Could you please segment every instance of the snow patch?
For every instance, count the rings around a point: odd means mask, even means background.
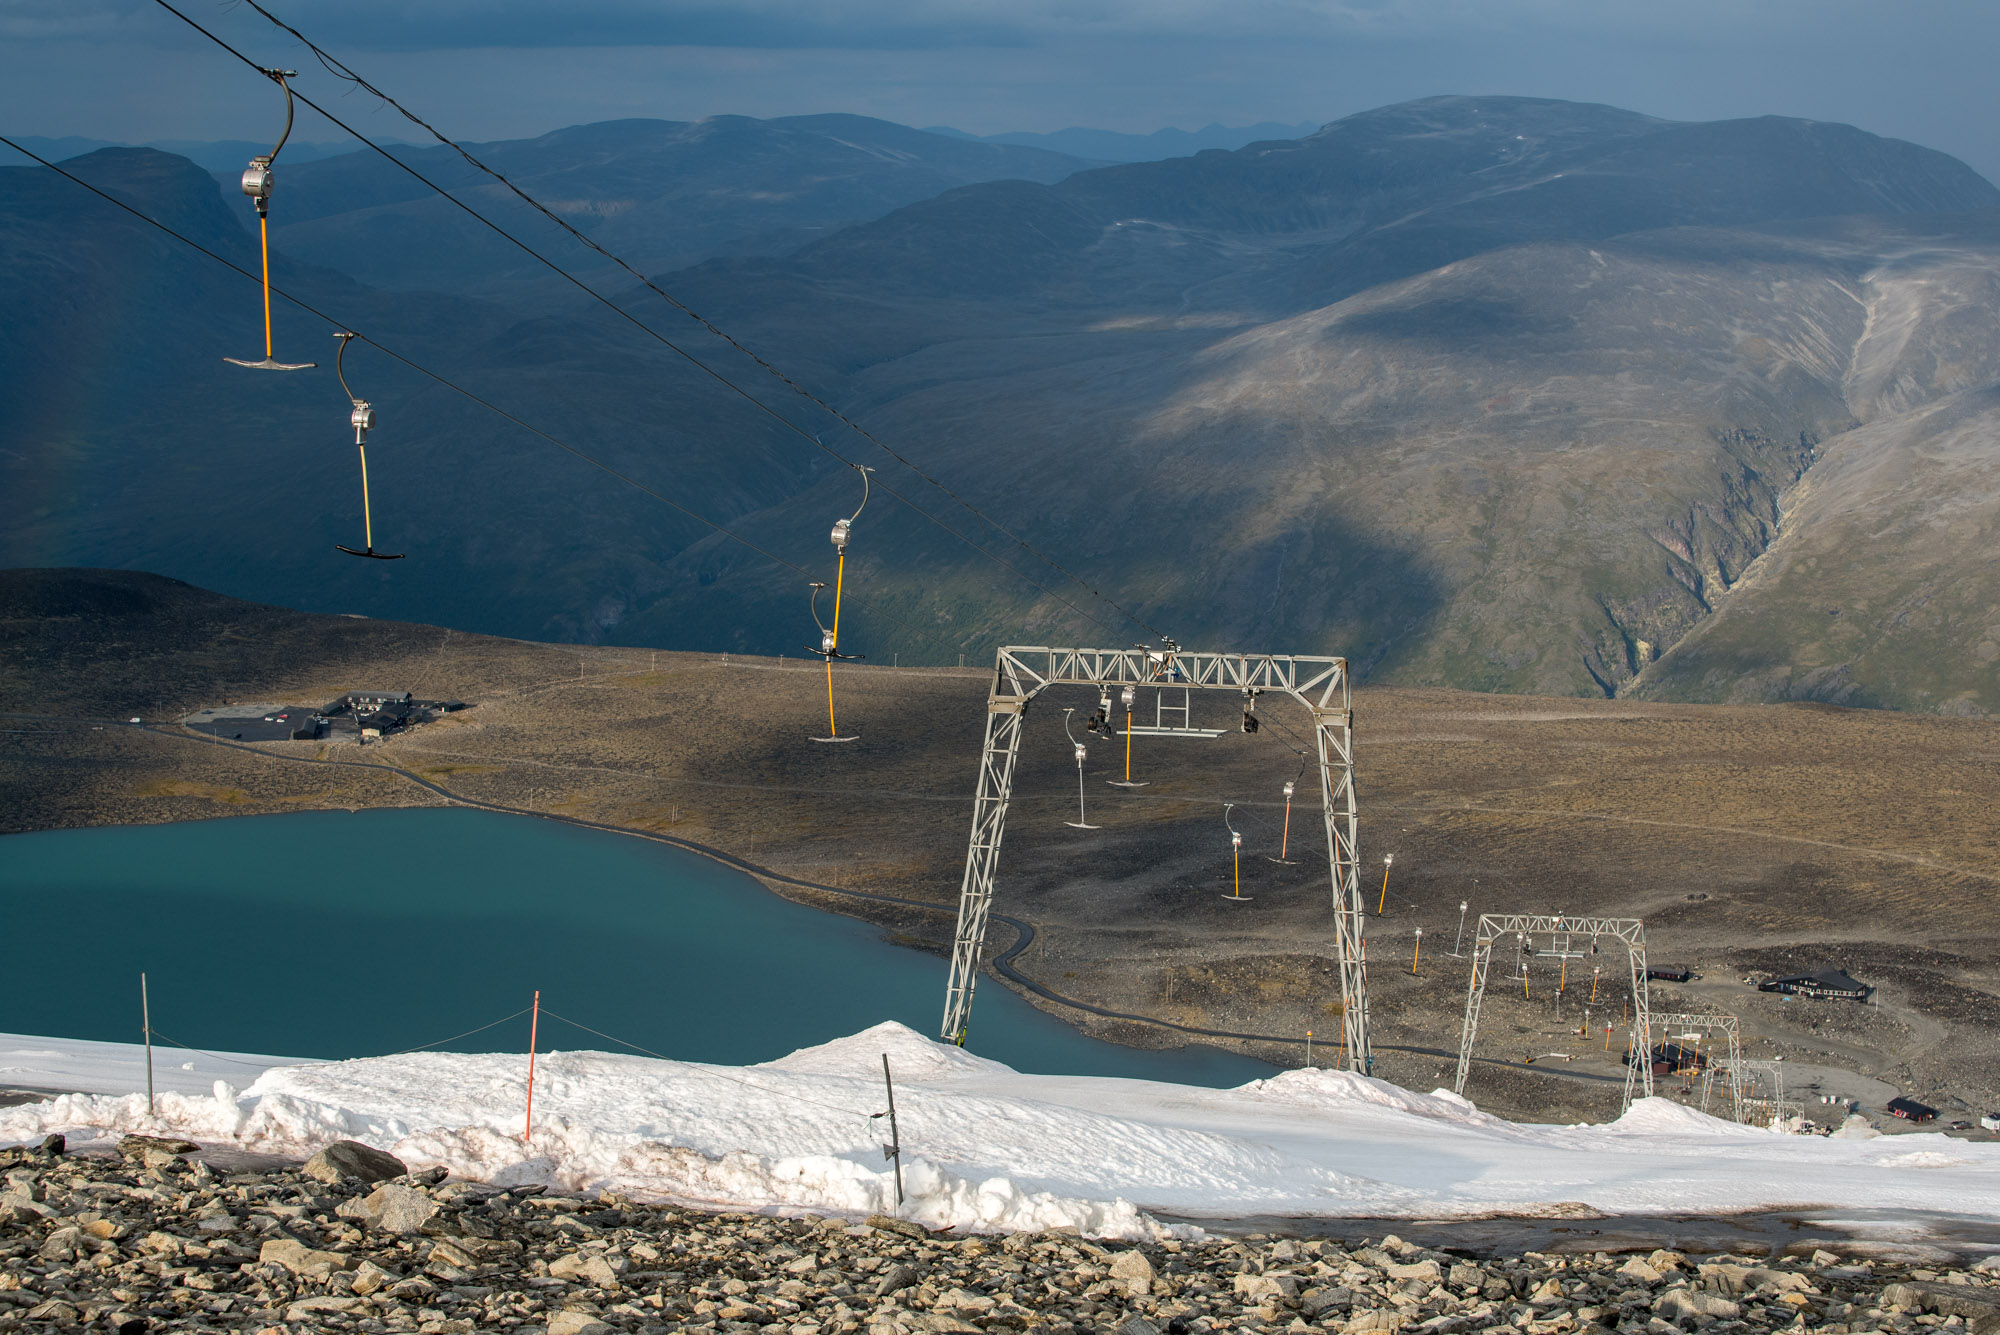
[[[761,1065],[731,1067],[598,1052],[547,1052],[538,1059],[533,1137],[523,1141],[526,1065],[520,1056],[433,1053],[270,1068],[242,1092],[227,1084],[161,1092],[150,1116],[142,1094],[76,1094],[0,1110],[0,1142],[28,1142],[58,1130],[83,1147],[136,1130],[301,1157],[338,1138],[386,1148],[410,1164],[507,1185],[535,1183],[582,1195],[608,1190],[703,1207],[855,1215],[895,1211],[937,1229],[1020,1230],[1070,1226],[1090,1235],[1144,1240],[1173,1233],[1152,1212],[1202,1219],[1251,1215],[1446,1217],[1455,1215],[1720,1212],[1814,1203],[1837,1209],[1936,1209],[1937,1178],[1911,1168],[1951,1168],[1951,1209],[2000,1220],[2000,1147],[1907,1136],[1890,1142],[1788,1136],[1735,1125],[1660,1098],[1644,1099],[1608,1126],[1561,1127],[1508,1123],[1443,1090],[1423,1094],[1350,1072],[1302,1069],[1226,1091],[1145,1081],[1028,1075],[889,1023]],[[895,1076],[906,1200],[899,1211],[880,1063],[886,1052]]]

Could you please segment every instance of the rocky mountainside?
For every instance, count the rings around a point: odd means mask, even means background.
[[[965,184],[770,257],[716,259],[673,274],[667,286],[845,409],[984,513],[975,516],[641,292],[619,301],[742,383],[930,515],[880,490],[857,530],[844,639],[873,656],[949,662],[1004,641],[1124,642],[1165,630],[1187,643],[1345,653],[1378,680],[1504,690],[1825,699],[1927,708],[1995,710],[1986,576],[1958,541],[1983,529],[1979,416],[2000,350],[1993,311],[2000,192],[1951,157],[1842,126],[1774,118],[1688,126],[1598,106],[1509,98],[1438,98],[1349,117],[1303,139],[1073,173],[1044,154],[1044,177]],[[7,306],[47,315],[0,331],[0,396],[18,424],[4,559],[13,564],[138,564],[243,596],[527,635],[795,653],[812,635],[803,584],[832,573],[825,526],[859,502],[854,475],[607,311],[561,303],[444,229],[380,165],[339,158],[288,172],[281,239],[399,286],[398,264],[506,299],[405,297],[287,257],[280,273],[490,398],[750,538],[806,575],[739,547],[380,358],[361,359],[385,423],[377,519],[414,553],[409,564],[361,571],[328,551],[351,536],[338,390],[301,376],[250,383],[215,356],[255,340],[253,291],[51,182],[4,195]],[[827,222],[911,191],[1007,170],[995,147],[833,117],[790,122],[613,123],[495,150],[550,199],[638,201],[575,214],[640,258]],[[211,181],[129,152],[78,160],[244,258],[249,238]],[[694,231],[662,232],[682,166],[719,201]],[[1016,534],[1045,549],[1137,616],[1132,622],[1014,544]],[[1869,524],[1893,498],[1908,512],[1891,543]],[[1842,614],[1827,613],[1828,556],[1837,550]],[[1952,434],[1962,471],[1940,472],[1938,433]]]

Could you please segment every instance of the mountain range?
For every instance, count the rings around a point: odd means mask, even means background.
[[[344,401],[320,372],[262,379],[219,363],[255,342],[255,288],[35,168],[0,172],[0,293],[13,317],[0,330],[9,564],[136,564],[245,597],[529,635],[790,653],[813,637],[803,582],[832,573],[826,526],[860,501],[857,477],[822,447],[881,469],[851,550],[844,642],[880,657],[943,662],[1005,642],[1124,642],[1157,634],[1227,648],[1345,653],[1371,679],[1501,690],[1715,699],[1797,699],[1971,712],[1999,710],[2000,592],[1981,546],[2000,505],[1991,446],[1999,368],[2000,192],[1954,158],[1844,126],[1774,117],[1687,125],[1605,107],[1517,98],[1436,98],[1345,118],[1303,137],[1114,167],[844,118],[611,123],[476,150],[971,503],[978,515],[782,386],[549,228],[527,238],[611,293],[616,304],[758,394],[821,444],[788,431],[604,308],[480,242],[376,157],[283,165],[273,213],[281,283],[801,568],[785,570],[374,355],[349,359],[383,411],[376,523],[409,543],[409,562],[356,564],[329,551],[352,527]],[[66,166],[250,263],[247,210],[191,164],[144,150],[104,150]],[[494,193],[428,148],[408,158],[482,208]],[[280,342],[329,355],[325,326],[281,310]],[[1104,601],[1015,543],[1016,535],[1080,574]]]

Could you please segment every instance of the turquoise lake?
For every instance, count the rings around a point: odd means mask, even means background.
[[[0,980],[0,1031],[122,1042],[140,1039],[139,972],[147,972],[155,1033],[196,1048],[323,1058],[363,1057],[431,1044],[526,1007],[535,988],[543,994],[540,1049],[620,1049],[565,1022],[571,1020],[676,1059],[738,1064],[767,1060],[892,1019],[933,1035],[942,1009],[947,962],[887,943],[871,925],[789,903],[743,874],[671,846],[545,820],[457,808],[312,813],[12,835],[0,840],[0,903],[16,950]],[[1113,1075],[1226,1087],[1273,1073],[1272,1066],[1206,1046],[1151,1052],[1099,1042],[1032,1007],[991,977],[981,979],[968,1049],[1023,1070],[1052,1074]],[[524,1016],[445,1047],[460,1051],[526,1050],[529,1020]]]

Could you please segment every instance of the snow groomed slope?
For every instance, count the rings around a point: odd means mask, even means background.
[[[426,1054],[271,1068],[240,1093],[219,1080],[211,1096],[166,1092],[149,1119],[143,1095],[76,1094],[0,1111],[0,1141],[23,1141],[61,1130],[78,1147],[134,1130],[301,1156],[339,1137],[380,1145],[409,1163],[497,1183],[543,1182],[566,1191],[617,1190],[634,1196],[737,1209],[861,1213],[895,1209],[881,1068],[885,1053],[895,1074],[908,1216],[931,1227],[1013,1230],[1072,1225],[1091,1235],[1142,1238],[1169,1231],[1147,1212],[1211,1219],[1250,1215],[1442,1217],[1483,1214],[1730,1212],[1801,1206],[1942,1211],[2000,1219],[2000,1147],[1925,1134],[1840,1140],[1796,1137],[1736,1126],[1662,1099],[1643,1100],[1612,1124],[1564,1127],[1507,1123],[1446,1092],[1419,1094],[1352,1073],[1301,1069],[1225,1091],[1136,1080],[1034,1076],[924,1038],[899,1024],[887,1024],[759,1066],[727,1067],[594,1052],[544,1053],[537,1061],[533,1139],[522,1143],[526,1069],[521,1055]]]

